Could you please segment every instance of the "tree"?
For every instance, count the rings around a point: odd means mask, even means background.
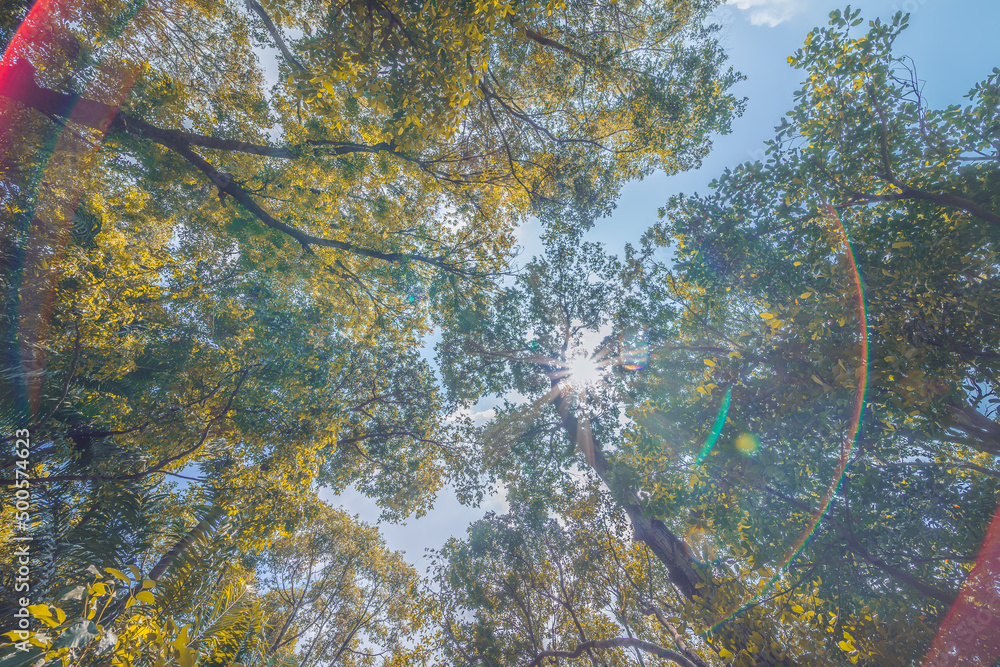
[[[865,210],[849,217],[852,239],[869,253],[860,258],[868,288],[891,296],[896,308],[873,308],[873,328],[885,353],[875,355],[877,371],[901,378],[897,401],[910,410],[917,409],[955,437],[978,449],[995,453],[996,423],[977,409],[993,395],[982,387],[996,386],[995,341],[988,337],[998,316],[989,295],[996,279],[997,204],[995,193],[998,153],[993,139],[1000,72],[996,70],[968,94],[970,105],[937,110],[926,107],[914,63],[892,55],[893,40],[906,26],[906,18],[898,13],[890,23],[872,22],[868,33],[855,37],[851,30],[860,23],[856,11],[849,16],[835,13],[831,22],[841,29],[815,32],[791,61],[812,73],[795,110],[779,125],[765,179],[784,184],[787,198],[800,208],[809,208],[810,201],[827,201],[844,213]],[[936,382],[923,381],[930,367],[935,368]],[[962,385],[973,385],[968,397]],[[877,260],[885,265],[871,270]]]
[[[995,73],[970,93],[974,106],[937,112],[924,108],[910,64],[891,55],[892,42],[907,21],[900,14],[889,24],[873,21],[867,34],[855,37],[858,15],[833,13],[830,29],[814,31],[792,62],[810,73],[795,109],[781,122],[767,164],[747,164],[721,175],[708,197],[673,197],[630,267],[640,290],[663,288],[686,315],[680,335],[715,353],[706,357],[697,401],[673,399],[680,378],[661,372],[672,397],[651,402],[643,428],[647,451],[668,432],[683,432],[686,406],[703,404],[701,442],[719,441],[704,465],[711,471],[704,501],[692,501],[684,474],[663,491],[673,511],[700,506],[708,509],[710,533],[740,528],[723,542],[742,540],[773,546],[754,555],[754,561],[782,562],[797,530],[783,535],[761,518],[787,516],[785,523],[815,530],[806,548],[788,566],[822,573],[822,598],[836,597],[857,616],[941,618],[968,572],[996,504],[996,473],[993,469],[995,300],[987,297],[996,275],[995,234],[988,213],[996,204],[978,185],[996,176],[987,127],[977,123],[991,115]],[[853,658],[920,655],[935,627],[927,624],[897,638],[869,629],[840,647]],[[827,515],[816,515],[823,477],[839,483]],[[718,507],[748,501],[743,519],[735,524]],[[668,244],[677,249],[673,266],[657,259]],[[707,428],[714,410],[723,415],[719,430]],[[948,145],[953,158],[929,159]],[[692,357],[689,378],[697,377],[698,357]],[[655,457],[644,455],[644,470],[654,469]]]
[[[5,667],[34,663],[42,656],[54,664],[135,666],[212,664],[277,665],[374,665],[378,656],[386,656],[382,664],[417,664],[426,649],[419,644],[406,646],[421,630],[428,601],[418,590],[416,573],[397,553],[387,551],[376,529],[358,523],[340,511],[316,503],[296,532],[275,539],[260,558],[247,553],[232,529],[237,524],[218,506],[197,509],[198,523],[174,537],[150,563],[97,569],[91,564],[82,579],[64,578],[63,593],[53,605],[35,604],[27,609],[48,632],[10,633],[6,638],[28,642],[32,648],[25,652],[8,650],[0,662]]]
[[[708,197],[674,197],[642,244],[619,265],[592,248],[554,244],[493,310],[473,318],[441,348],[456,390],[466,396],[516,389],[535,401],[529,408],[508,406],[489,435],[499,454],[492,459],[501,479],[558,481],[581,453],[628,515],[634,529],[688,598],[708,597],[688,618],[725,630],[713,645],[719,655],[768,662],[748,640],[756,631],[790,656],[822,655],[831,662],[898,664],[920,657],[970,569],[996,504],[996,472],[992,467],[994,299],[987,297],[996,273],[993,230],[976,207],[919,192],[956,192],[931,180],[966,184],[962,200],[988,202],[991,195],[975,186],[992,178],[988,127],[975,124],[990,113],[994,76],[972,91],[976,106],[939,115],[903,100],[909,88],[893,82],[891,44],[906,19],[871,23],[869,35],[847,39],[859,19],[834,13],[831,29],[813,32],[797,62],[811,74],[765,165],[748,164],[723,174]],[[907,196],[861,200],[862,181],[881,141],[880,123],[893,128],[934,116],[943,136],[961,139],[955,165],[977,154],[968,170],[923,172],[910,164]],[[609,368],[602,381],[573,390],[574,357],[594,354],[590,364]],[[894,131],[890,160],[905,164],[924,141],[918,132]],[[859,77],[885,106],[881,119],[868,98],[851,103],[850,90]],[[587,330],[602,341],[584,350],[573,349]],[[558,445],[567,432],[571,450]]]
[[[454,663],[502,665],[542,665],[550,658],[578,659],[581,664],[616,665],[633,663],[641,655],[664,658],[684,667],[706,664],[673,624],[660,612],[661,605],[671,609],[670,614],[682,614],[683,602],[673,598],[664,571],[627,537],[626,516],[603,496],[591,479],[578,486],[567,480],[546,500],[514,489],[507,495],[512,507],[502,516],[490,514],[473,525],[466,540],[451,539],[436,557],[435,577],[441,592],[446,656]]]
[[[86,3],[40,3],[28,15],[0,64],[3,270],[3,422],[9,430],[26,427],[32,434],[31,470],[21,471],[8,448],[0,462],[5,483],[27,474],[37,500],[30,527],[48,537],[37,555],[51,555],[51,565],[33,570],[32,591],[53,603],[65,581],[80,582],[87,566],[120,567],[166,546],[168,516],[208,502],[234,516],[234,549],[247,558],[270,550],[272,537],[307,521],[319,483],[339,491],[352,484],[377,498],[389,519],[424,511],[443,482],[464,477],[469,447],[443,418],[453,412],[415,348],[430,328],[489,301],[493,278],[508,270],[515,223],[536,212],[555,224],[584,225],[609,207],[622,180],[662,167],[674,170],[694,164],[741,106],[726,90],[738,77],[722,69],[723,55],[702,21],[713,3],[508,4],[431,8],[412,3],[313,5],[298,3],[155,2],[142,5],[99,0]],[[279,82],[268,92],[252,46],[275,43],[283,54]]]
[[[978,248],[983,240],[996,240],[997,224],[995,189],[997,150],[994,138],[997,116],[997,69],[967,95],[972,104],[963,109],[957,104],[942,110],[928,109],[913,61],[892,55],[893,42],[908,23],[908,16],[898,11],[889,22],[871,21],[867,32],[856,37],[853,29],[863,24],[859,10],[843,12],[831,12],[831,25],[838,29],[813,30],[807,37],[804,48],[788,59],[794,67],[810,71],[810,77],[796,96],[800,103],[778,126],[776,139],[772,144],[776,157],[786,161],[785,179],[808,173],[816,191],[842,209],[864,207],[873,210],[900,210],[896,203],[905,203],[904,210],[942,210],[934,229],[956,231],[967,248]],[[935,205],[930,208],[912,206],[920,202]],[[943,226],[942,216],[949,219],[948,226]]]
[[[218,191],[222,205],[229,196],[255,221],[296,241],[310,258],[311,267],[348,281],[378,266],[392,272],[409,263],[459,275],[497,270],[510,242],[509,231],[532,198],[556,207],[570,202],[558,192],[576,193],[572,201],[605,211],[615,190],[598,184],[642,174],[654,167],[687,167],[704,152],[708,133],[724,129],[739,104],[724,92],[736,75],[717,73],[722,56],[707,32],[696,27],[711,3],[687,3],[671,8],[616,3],[605,12],[592,12],[590,7],[492,6],[421,14],[423,6],[368,6],[348,3],[330,9],[327,18],[293,5],[275,5],[276,24],[260,4],[249,5],[290,59],[289,66],[303,81],[279,82],[269,118],[263,91],[253,91],[250,101],[235,99],[233,78],[257,80],[240,41],[229,59],[241,65],[207,99],[191,92],[214,78],[201,61],[185,62],[178,82],[168,75],[185,31],[201,14],[200,40],[210,42],[218,29],[245,36],[247,28],[238,16],[215,7],[196,7],[193,16],[176,7],[162,18],[152,9],[120,48],[148,47],[134,113],[85,96],[68,110],[74,94],[40,84],[28,51],[9,57],[7,96],[54,118],[73,113],[76,124],[122,136],[124,151],[142,164],[154,181],[198,177]],[[297,20],[305,34],[294,56],[280,38],[280,23]],[[285,145],[260,144],[263,131],[273,120],[281,124]],[[180,125],[185,119],[197,128],[224,127],[223,136],[169,129],[163,123]],[[142,42],[148,22],[168,38],[157,45]],[[459,232],[436,223],[444,210],[462,225]],[[94,46],[79,38],[70,47],[87,54]],[[565,33],[569,46],[542,34],[551,30]],[[234,101],[253,113],[234,115]],[[507,75],[514,64],[528,79]],[[280,220],[287,215],[296,216],[298,226]],[[270,211],[256,201],[267,197]],[[378,34],[379,49],[368,48]],[[214,217],[232,217],[216,209]]]
[[[632,435],[622,427],[622,417],[633,415],[642,399],[642,383],[625,371],[620,341],[635,324],[636,309],[643,305],[654,312],[641,290],[631,291],[620,280],[621,265],[592,244],[580,243],[570,236],[549,237],[546,256],[533,260],[522,278],[491,311],[482,314],[442,342],[439,356],[454,389],[463,398],[473,391],[501,394],[514,389],[534,401],[525,406],[509,406],[497,416],[496,424],[484,434],[489,471],[506,484],[529,485],[544,507],[572,469],[581,463],[577,451],[631,522],[635,539],[644,543],[688,606],[684,611],[690,623],[705,624],[701,631],[708,631],[740,606],[748,588],[743,573],[725,566],[702,566],[677,530],[678,518],[666,512],[655,481],[632,458]],[[794,664],[793,647],[783,644],[763,608],[756,608],[714,631],[708,643],[719,656],[743,655],[740,660],[754,660],[761,664]],[[576,375],[580,356],[593,367],[606,367],[604,378],[583,384]],[[603,334],[595,352],[583,340],[585,332]],[[657,315],[660,322],[668,325],[674,314],[661,310]],[[688,350],[681,340],[676,350]]]
[[[250,586],[252,576],[235,556],[234,543],[226,538],[226,521],[220,507],[201,508],[199,523],[175,540],[146,572],[133,565],[98,569],[90,564],[84,580],[69,579],[55,605],[35,603],[26,609],[45,631],[17,631],[4,634],[15,646],[8,645],[0,663],[7,667],[39,663],[124,666],[218,664],[239,660],[249,665],[290,663],[266,660],[260,633],[264,618]]]
[[[277,538],[261,564],[262,603],[268,616],[267,640],[270,652],[294,654],[299,666],[374,664],[375,657],[403,662],[421,650],[419,646],[406,647],[421,633],[428,601],[419,591],[419,579],[414,569],[402,560],[401,554],[387,551],[376,528],[357,523],[341,511],[320,507],[289,536]]]

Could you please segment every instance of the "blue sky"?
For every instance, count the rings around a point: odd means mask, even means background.
[[[672,176],[657,174],[625,186],[613,217],[600,221],[587,237],[604,244],[609,252],[621,254],[626,242],[636,243],[644,230],[657,220],[657,211],[673,193],[707,191],[707,184],[726,167],[763,157],[763,142],[773,136],[773,128],[789,108],[803,72],[790,68],[786,59],[799,48],[810,29],[827,24],[830,11],[847,5],[819,0],[733,0],[718,11],[716,21],[722,25],[721,39],[730,57],[730,65],[748,77],[734,92],[748,98],[746,113],[734,122],[731,134],[716,138],[713,150],[699,169]],[[932,108],[965,103],[963,95],[1000,63],[1000,42],[995,35],[1000,25],[1000,0],[871,0],[851,5],[862,10],[863,18],[888,17],[900,10],[911,14],[910,27],[897,42],[896,55],[909,55],[916,63],[918,76],[926,82],[923,94]],[[495,496],[478,509],[460,506],[451,493],[444,489],[431,513],[420,519],[412,519],[405,525],[381,525],[389,548],[406,550],[408,560],[423,569],[421,559],[426,547],[438,548],[451,536],[463,536],[468,525],[489,510],[503,512],[503,498]],[[360,516],[362,520],[377,524],[378,511],[373,502],[353,492],[339,497],[325,496],[328,501]],[[529,223],[521,230],[522,263],[538,250],[537,227]]]
[[[731,134],[715,138],[713,150],[701,168],[668,177],[661,173],[625,186],[611,221],[601,221],[591,233],[589,239],[604,242],[610,252],[620,253],[628,240],[634,243],[657,218],[657,210],[673,194],[708,190],[707,184],[728,166],[763,158],[763,143],[770,138],[783,113],[792,107],[792,95],[799,86],[802,73],[786,63],[812,28],[827,25],[830,11],[848,5],[824,0],[735,0],[716,13],[722,26],[721,39],[734,68],[748,77],[734,90],[737,95],[748,97],[746,113],[734,122]],[[897,10],[911,13],[910,26],[896,42],[896,55],[908,55],[915,60],[918,76],[926,82],[925,97],[932,108],[968,102],[962,97],[996,66],[1000,66],[1000,40],[996,39],[1000,23],[1000,0],[873,0],[851,4],[866,19],[891,17]]]

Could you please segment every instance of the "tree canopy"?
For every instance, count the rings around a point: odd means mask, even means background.
[[[922,102],[910,62],[892,54],[892,43],[907,22],[902,14],[861,31],[858,13],[837,13],[827,29],[814,31],[792,62],[808,72],[796,106],[779,125],[765,163],[746,163],[718,177],[707,196],[673,196],[645,238],[620,261],[572,238],[550,239],[546,252],[488,313],[455,332],[443,360],[458,393],[502,392],[507,385],[529,396],[528,407],[510,406],[485,435],[497,473],[513,486],[528,484],[538,496],[582,465],[602,481],[682,598],[649,604],[683,622],[703,660],[722,658],[735,664],[912,664],[922,659],[948,609],[989,605],[989,596],[966,581],[980,556],[998,499],[991,435],[996,428],[993,328],[997,301],[985,295],[996,275],[993,191],[975,187],[995,173],[996,148],[985,148],[993,135],[971,120],[991,114],[995,72],[969,94],[972,106],[935,113]],[[883,124],[897,140],[886,149],[895,174],[920,151],[937,150],[920,126],[943,117],[941,133],[953,138],[953,169],[930,173],[911,163],[905,180],[936,198],[909,191],[879,171]],[[602,380],[573,383],[581,353],[604,371]],[[866,86],[876,91],[882,110],[855,92]],[[969,659],[967,644],[944,649]],[[998,657],[980,646],[982,665]],[[584,333],[599,341],[581,351]]]
[[[763,160],[726,169],[704,194],[671,196],[639,243],[617,258],[586,238],[632,178],[695,167],[743,106],[708,17],[718,3],[706,0],[469,1],[153,0],[147,3],[44,0],[0,13],[8,46],[0,67],[2,270],[3,577],[0,666],[403,665],[830,665],[992,664],[1000,654],[987,638],[996,607],[1000,433],[996,286],[999,69],[971,90],[967,107],[928,108],[913,62],[893,52],[908,16],[863,22],[857,10],[836,11],[788,61],[806,77]],[[445,484],[470,504],[501,487],[508,511],[489,514],[434,553],[426,576],[387,546],[377,530],[335,507],[339,493],[359,492],[375,500],[386,523],[426,513]],[[517,265],[516,228],[533,217],[541,221],[543,253]],[[473,403],[491,398],[496,406],[485,424],[467,417]],[[25,536],[31,536],[29,575],[19,575]],[[421,349],[432,333],[439,341],[433,364]]]

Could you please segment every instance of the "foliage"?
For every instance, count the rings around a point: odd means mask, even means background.
[[[404,561],[399,553],[388,552],[376,528],[358,524],[342,511],[319,506],[293,535],[277,539],[262,560],[259,580],[262,590],[268,591],[261,600],[269,618],[266,639],[273,653],[294,652],[299,667],[334,664],[353,665],[374,665],[377,656],[388,656],[383,660],[417,664],[421,646],[407,646],[423,629],[429,602],[419,591],[419,580],[414,569]]]
[[[661,372],[649,399],[638,414],[635,464],[647,473],[662,469],[651,503],[666,515],[689,517],[686,530],[712,535],[711,546],[742,550],[767,577],[793,553],[788,565],[804,583],[814,580],[819,600],[836,601],[838,624],[846,617],[859,624],[830,653],[884,665],[917,657],[968,571],[996,505],[996,474],[992,468],[995,378],[995,299],[986,296],[997,273],[992,191],[979,186],[995,177],[996,155],[979,120],[990,115],[995,73],[971,92],[972,106],[938,112],[925,108],[911,64],[892,55],[892,42],[906,24],[905,16],[870,23],[868,32],[857,37],[858,13],[832,13],[830,29],[813,31],[791,62],[809,73],[797,105],[780,124],[766,164],[746,164],[722,174],[707,197],[673,197],[630,264],[638,289],[666,288],[668,298],[683,309],[676,335],[693,349],[685,359],[667,353],[654,364]],[[705,442],[723,392],[729,398],[722,436],[696,477],[665,462],[658,441],[693,452],[692,443]],[[830,511],[811,531],[825,494],[839,481]],[[676,248],[672,266],[658,258],[668,243]],[[795,551],[800,534],[812,536],[804,551]],[[882,621],[857,637],[868,616]],[[684,428],[699,411],[700,432]],[[863,286],[864,311],[857,303]]]
[[[543,663],[546,656],[556,657],[576,651],[601,665],[631,664],[641,652],[698,659],[682,637],[692,638],[681,619],[674,619],[680,630],[665,617],[682,614],[683,604],[672,595],[664,572],[642,547],[630,541],[625,515],[606,500],[591,481],[578,486],[566,481],[551,499],[544,501],[514,492],[509,494],[510,510],[502,516],[490,514],[471,526],[467,540],[452,540],[438,553],[434,573],[442,592],[446,654],[453,664],[478,660],[497,665]]]
[[[822,663],[903,664],[919,659],[973,562],[996,503],[994,375],[995,300],[987,296],[996,273],[993,190],[980,187],[996,175],[988,125],[995,74],[969,94],[974,106],[939,113],[926,109],[891,44],[906,22],[901,14],[857,37],[858,14],[832,13],[831,29],[814,31],[792,63],[807,70],[808,80],[769,148],[770,160],[725,171],[708,196],[672,197],[639,249],[629,249],[618,278],[607,274],[617,264],[583,245],[550,243],[547,253],[504,298],[445,342],[441,358],[463,396],[515,387],[528,396],[529,406],[505,409],[486,434],[500,477],[517,486],[536,479],[535,496],[555,504],[549,490],[585,459],[691,605],[685,612],[718,658],[739,664]],[[585,331],[596,363],[608,367],[598,387],[574,388],[563,370]],[[953,162],[915,160],[949,142]],[[929,123],[939,126],[934,141],[919,129]],[[553,443],[568,436],[569,450]]]
[[[133,564],[125,568],[88,566],[87,578],[63,588],[54,605],[34,604],[27,609],[46,630],[4,635],[15,645],[24,641],[31,649],[9,653],[0,664],[9,667],[43,660],[46,665],[111,665],[117,667],[219,665],[266,666],[325,664],[374,665],[376,656],[390,652],[390,659],[416,665],[424,648],[401,643],[420,629],[423,618],[414,608],[428,605],[418,592],[416,573],[395,553],[387,551],[377,531],[323,505],[311,508],[308,522],[297,531],[272,543],[262,560],[248,559],[232,529],[235,524],[219,507],[207,508],[196,526],[176,539],[145,573]]]
[[[725,171],[706,196],[673,196],[639,247],[613,258],[583,236],[628,179],[695,166],[743,104],[727,92],[736,80],[704,19],[716,3],[618,0],[447,3],[158,0],[143,5],[96,0],[29,14],[27,27],[0,70],[2,350],[2,424],[31,433],[30,466],[2,452],[3,483],[29,482],[34,511],[28,520],[4,505],[5,526],[30,526],[47,561],[31,571],[32,651],[5,647],[1,665],[293,665],[543,664],[548,659],[611,666],[662,658],[681,665],[908,664],[919,658],[968,573],[997,499],[997,213],[997,71],[972,90],[967,108],[927,109],[912,64],[892,54],[906,16],[861,25],[858,11],[836,11],[790,61],[808,76],[768,149],[768,160]],[[510,512],[487,516],[436,554],[433,589],[369,527],[317,499],[353,488],[374,498],[391,522],[425,512],[446,482],[471,501],[494,482],[506,489]],[[542,219],[545,252],[511,280],[515,226],[533,215]],[[487,394],[505,397],[492,422],[480,428],[461,411]],[[254,53],[264,44],[280,53],[277,80],[267,82]],[[437,329],[442,383],[419,347]],[[6,619],[22,604],[6,586],[0,605]],[[14,550],[4,548],[5,584],[14,580]],[[0,15],[6,35],[21,9]]]

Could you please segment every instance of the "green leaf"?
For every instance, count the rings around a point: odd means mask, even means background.
[[[0,667],[24,667],[33,664],[45,655],[45,651],[41,647],[31,646],[25,651],[15,650],[0,659]]]
[[[65,630],[53,641],[52,650],[63,648],[75,649],[84,646],[99,636],[96,624],[93,621],[87,620],[76,623]]]

